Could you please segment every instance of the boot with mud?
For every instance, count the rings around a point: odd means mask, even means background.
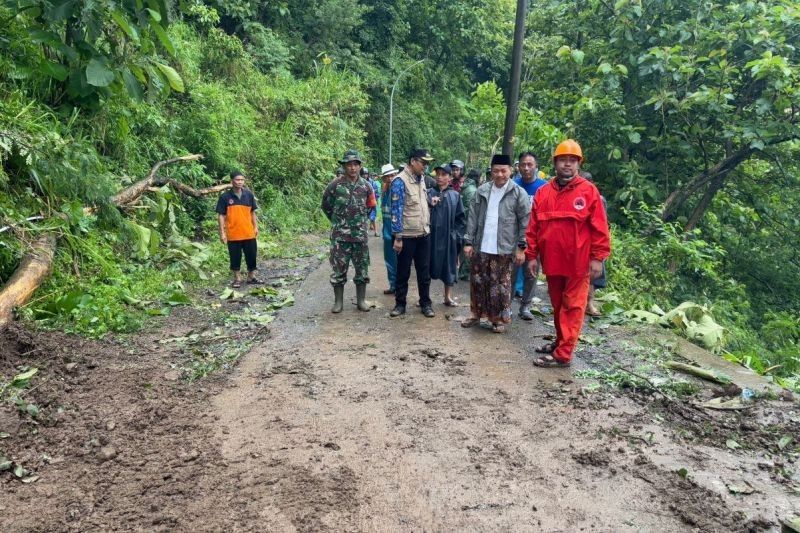
[[[335,301],[331,311],[333,313],[341,313],[343,309],[343,301],[344,285],[333,285],[334,291]]]
[[[357,306],[360,311],[366,312],[370,312],[370,306],[367,304],[365,299],[366,295],[366,284],[357,284],[356,286]]]

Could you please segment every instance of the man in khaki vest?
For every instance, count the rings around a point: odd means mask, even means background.
[[[406,313],[406,301],[412,261],[416,270],[421,310],[424,315],[429,318],[435,316],[430,295],[430,218],[426,187],[424,179],[425,167],[434,160],[426,149],[415,149],[410,152],[407,166],[393,180],[390,188],[392,225],[393,247],[398,256],[397,263],[397,277],[395,287],[396,304],[389,316],[396,317]]]

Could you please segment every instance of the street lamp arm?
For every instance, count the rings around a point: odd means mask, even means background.
[[[422,59],[409,66],[400,73],[393,84],[390,96],[389,125],[389,145],[388,150],[389,154],[389,162],[392,163],[392,151],[393,129],[393,100],[396,89],[399,82],[403,76],[416,66],[426,61],[428,59]]]
[[[416,66],[426,61],[428,59],[423,59],[416,62],[405,69],[399,74],[393,85],[392,90],[392,97],[396,89],[397,85],[403,76]]]

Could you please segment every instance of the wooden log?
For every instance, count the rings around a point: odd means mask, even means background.
[[[12,319],[14,308],[27,302],[30,297],[40,285],[48,276],[52,267],[56,246],[56,239],[54,234],[44,233],[33,242],[30,250],[25,256],[14,274],[0,292],[0,330],[4,329]]]

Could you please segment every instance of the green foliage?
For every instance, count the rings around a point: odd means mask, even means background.
[[[30,236],[47,229],[61,235],[56,274],[23,312],[49,325],[96,336],[135,329],[152,313],[167,313],[184,292],[172,283],[225,271],[224,250],[215,239],[214,199],[185,199],[164,188],[123,213],[107,204],[110,195],[144,176],[155,162],[186,153],[204,153],[203,162],[162,168],[164,175],[198,187],[220,183],[234,166],[244,170],[258,199],[264,233],[284,236],[326,225],[318,210],[320,194],[345,148],[361,149],[373,169],[387,161],[389,98],[395,86],[393,153],[398,164],[412,146],[428,146],[440,162],[457,157],[481,168],[498,148],[503,127],[514,8],[513,1],[351,0],[284,0],[268,3],[245,0],[131,1],[1,0],[0,9],[0,167],[0,224],[15,228],[0,235],[0,281],[12,274]],[[727,331],[726,356],[787,381],[797,373],[797,317],[800,310],[800,261],[793,243],[800,227],[800,162],[797,40],[800,8],[789,0],[730,2],[723,5],[677,0],[566,3],[549,0],[537,3],[528,20],[516,150],[533,149],[546,167],[551,149],[567,135],[579,139],[614,220],[614,253],[608,264],[611,287],[625,308],[670,307],[689,300],[708,307]],[[98,217],[85,217],[82,206],[98,207]],[[283,253],[283,246],[267,241],[271,253]],[[46,217],[47,222],[25,222],[34,214]],[[402,71],[425,59],[396,82]]]
[[[273,30],[255,22],[244,23],[242,28],[244,36],[244,46],[259,70],[264,73],[287,73],[292,60],[291,50],[287,45]]]
[[[40,411],[39,407],[35,404],[26,400],[26,389],[28,389],[34,376],[38,373],[38,368],[30,367],[15,376],[8,381],[0,379],[0,401],[8,402],[16,406],[20,412],[33,418],[37,417]],[[5,457],[0,457],[0,470],[8,469],[11,466]],[[18,477],[22,477],[23,473],[15,469],[15,473]]]
[[[614,249],[608,265],[612,286],[623,295],[623,303],[626,307],[645,309],[670,302],[696,301],[704,303],[712,303],[715,296],[724,295],[732,299],[742,296],[742,288],[725,276],[722,263],[725,253],[720,247],[701,238],[698,230],[689,234],[684,234],[678,224],[663,222],[656,211],[641,203],[637,211],[625,211],[627,218],[627,228],[614,227],[612,242]]]
[[[134,99],[141,100],[145,91],[154,92],[183,91],[183,83],[178,73],[162,59],[161,54],[174,55],[175,47],[166,32],[169,14],[165,0],[151,0],[147,2],[117,2],[106,0],[85,3],[72,0],[5,0],[2,4],[6,11],[0,14],[9,27],[0,34],[0,49],[4,54],[12,48],[16,51],[12,75],[16,79],[27,79],[42,86],[52,85],[56,90],[45,89],[54,104],[66,96],[73,101],[91,105],[114,94],[126,93]],[[14,36],[14,40],[1,38],[7,33]]]

